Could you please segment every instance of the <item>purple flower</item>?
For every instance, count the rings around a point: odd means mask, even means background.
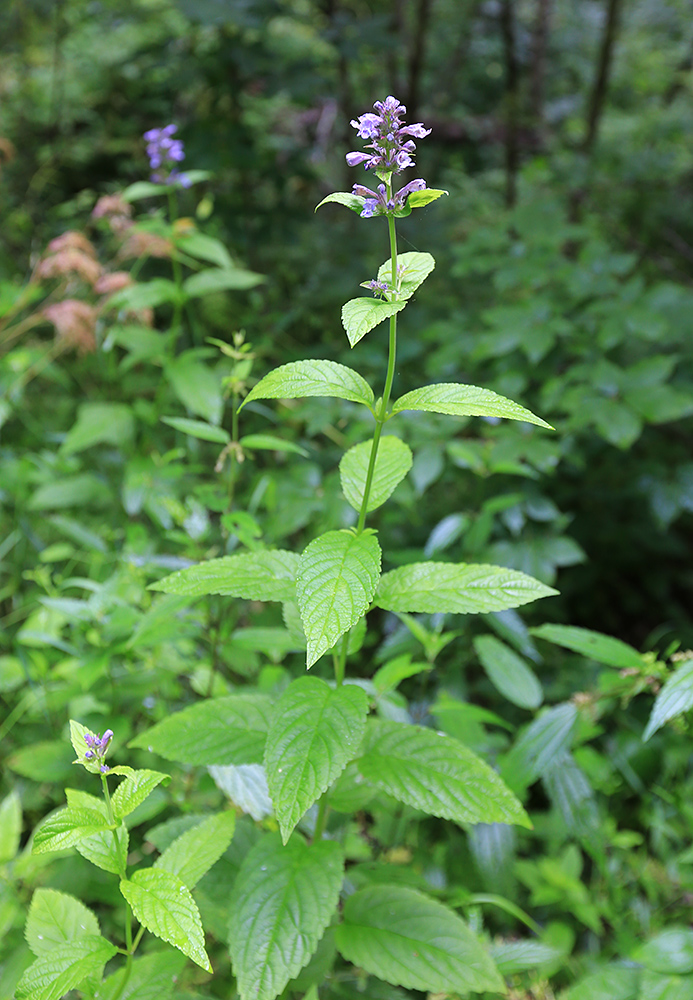
[[[185,158],[182,140],[172,138],[177,131],[177,125],[171,124],[160,129],[151,129],[144,133],[143,137],[147,143],[146,150],[152,171],[151,180],[156,183],[169,184],[179,183],[185,187],[190,187],[190,181],[186,174],[182,173],[176,169],[175,164],[182,162]]]
[[[108,771],[108,767],[101,763],[105,757],[114,734],[111,729],[107,729],[102,736],[85,733],[84,740],[88,748],[84,754],[85,759],[100,764],[100,768],[102,772]]]
[[[374,107],[378,114],[367,113],[350,122],[361,138],[374,140],[365,147],[372,150],[372,154],[359,151],[354,151],[347,154],[346,159],[349,166],[355,166],[363,162],[365,170],[390,171],[398,173],[414,164],[413,156],[416,146],[410,137],[423,138],[430,134],[431,129],[426,129],[421,122],[406,126],[400,121],[407,109],[392,96],[388,96],[384,101],[376,101]]]

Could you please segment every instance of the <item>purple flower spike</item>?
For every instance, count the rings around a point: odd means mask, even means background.
[[[108,768],[103,766],[102,763],[108,751],[110,743],[114,735],[113,730],[107,729],[102,736],[85,733],[84,740],[88,748],[84,753],[85,760],[93,762],[95,764],[99,764],[102,772],[108,771]]]
[[[176,165],[186,159],[182,140],[172,138],[179,128],[174,123],[159,129],[151,129],[144,133],[143,137],[147,143],[146,150],[152,171],[151,178],[152,182],[172,185],[178,183],[185,187],[190,186],[190,181],[187,175],[181,173],[176,169]]]

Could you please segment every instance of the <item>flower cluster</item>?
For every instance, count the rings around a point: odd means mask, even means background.
[[[152,129],[145,132],[143,136],[147,143],[146,149],[152,171],[151,180],[156,183],[172,184],[179,183],[184,187],[190,186],[190,180],[186,174],[179,171],[176,165],[184,160],[185,156],[182,140],[172,138],[177,131],[177,125],[171,124],[159,129]]]
[[[104,732],[103,737],[95,736],[88,733],[84,735],[84,740],[88,748],[84,755],[87,760],[91,760],[97,763],[104,760],[106,754],[111,740],[114,734],[112,730],[109,729]],[[100,771],[105,773],[109,770],[108,766],[101,762]]]

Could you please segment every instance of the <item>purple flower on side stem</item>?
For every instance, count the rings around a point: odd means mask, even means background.
[[[88,747],[84,755],[86,759],[97,763],[104,760],[114,733],[109,729],[104,732],[103,736],[95,735],[88,733],[84,734],[84,740]],[[101,763],[100,767],[101,773],[106,773],[109,769],[105,764]]]
[[[177,169],[176,165],[185,159],[185,155],[182,141],[173,137],[177,131],[177,125],[171,124],[159,129],[151,129],[144,133],[143,137],[147,144],[146,149],[152,171],[151,180],[156,183],[171,184],[179,183],[184,187],[190,187],[190,181],[187,175]]]

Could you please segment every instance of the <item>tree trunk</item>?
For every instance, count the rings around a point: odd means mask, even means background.
[[[606,21],[602,38],[597,66],[588,108],[585,136],[583,142],[583,150],[589,155],[593,150],[597,137],[606,99],[612,65],[614,48],[617,34],[621,0],[607,0]]]

